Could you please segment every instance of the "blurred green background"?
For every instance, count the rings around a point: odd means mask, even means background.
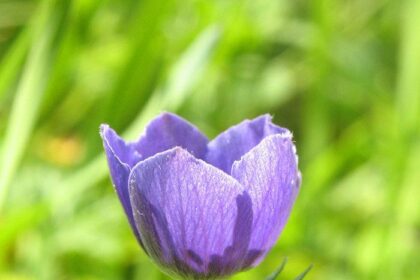
[[[99,124],[106,122],[129,139],[135,139],[149,119],[163,110],[174,111],[194,123],[211,138],[233,124],[266,112],[274,115],[274,122],[293,130],[298,149],[303,180],[302,188],[290,220],[277,245],[258,268],[236,275],[234,279],[264,279],[288,256],[288,264],[279,279],[292,279],[313,262],[315,266],[306,279],[340,280],[355,279],[420,279],[420,142],[419,138],[420,100],[420,0],[360,0],[275,0],[183,0],[142,0],[0,1],[0,279],[168,279],[149,261],[136,243],[111,185],[98,132]]]

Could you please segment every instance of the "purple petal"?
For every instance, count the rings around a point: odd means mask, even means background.
[[[261,142],[267,136],[275,134],[282,134],[288,131],[271,123],[271,117],[268,115],[264,115],[252,120],[247,120],[237,125],[230,128],[211,141],[208,145],[208,150],[205,159],[210,164],[219,168],[230,175],[233,162],[239,159],[250,150]]]
[[[112,153],[120,162],[126,165],[131,168],[142,158],[136,149],[136,144],[131,142],[127,142],[122,139],[114,130],[104,123],[100,128],[100,134],[103,140],[105,149]]]
[[[177,116],[169,113],[163,113],[150,122],[145,131],[145,134],[136,142],[126,142],[111,128],[107,125],[101,125],[100,132],[104,145],[113,184],[133,230],[139,242],[143,246],[142,242],[134,222],[128,189],[128,178],[132,168],[140,161],[162,151],[178,146],[183,147],[198,157],[203,157],[207,148],[207,138],[200,133],[194,126]]]
[[[208,140],[197,128],[185,120],[171,113],[163,113],[150,122],[145,131],[145,135],[141,137],[136,145],[137,150],[141,155],[143,160],[160,152],[168,150],[177,146],[181,147],[188,151],[197,158],[203,158],[206,152]]]
[[[134,217],[141,237],[151,257],[167,272],[194,279],[204,277],[227,275],[240,269],[259,253],[253,251],[248,253],[253,217],[251,199],[242,186],[235,179],[201,160],[197,159],[181,148],[175,148],[150,158],[137,164],[130,175],[130,189],[131,201],[134,211]]]
[[[107,125],[101,125],[100,129],[100,133],[103,140],[103,143],[106,154],[109,167],[114,188],[117,193],[124,210],[129,220],[131,227],[139,242],[143,246],[138,232],[136,228],[132,211],[128,189],[128,179],[130,171],[130,164],[134,163],[139,155],[134,152],[134,148],[132,144],[128,144],[116,134],[117,133]]]
[[[254,215],[252,236],[250,241],[249,248],[266,252],[273,246],[286,223],[299,190],[300,184],[300,174],[297,167],[297,157],[295,153],[295,149],[290,132],[282,135],[275,135],[267,137],[257,146],[244,156],[241,160],[234,163],[232,169],[232,176],[238,180],[246,189],[252,200]],[[255,261],[255,266],[262,258],[262,256]]]

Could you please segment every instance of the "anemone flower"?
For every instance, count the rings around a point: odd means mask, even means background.
[[[264,115],[251,120],[246,120],[222,133],[210,141],[194,126],[175,114],[163,113],[151,121],[144,133],[136,142],[126,142],[121,138],[107,125],[102,125],[100,131],[103,141],[113,184],[130,223],[132,229],[139,243],[147,255],[165,272],[174,277],[185,279],[213,279],[222,278],[255,266],[260,263],[278,238],[286,223],[299,190],[301,178],[297,165],[298,161],[290,130],[272,124],[270,115]]]

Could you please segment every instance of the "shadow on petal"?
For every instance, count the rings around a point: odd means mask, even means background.
[[[251,266],[253,262],[264,252],[259,250],[249,250],[249,246],[251,238],[252,232],[253,218],[252,201],[248,193],[245,192],[236,198],[237,209],[238,213],[235,223],[233,241],[232,245],[226,248],[222,256],[218,255],[212,255],[211,260],[208,266],[209,275],[212,276],[228,275],[238,271],[244,270]]]
[[[230,275],[230,274],[250,268],[256,259],[261,256],[264,252],[260,250],[252,249],[248,249],[251,238],[253,219],[252,201],[248,193],[244,192],[236,197],[237,215],[235,222],[232,245],[224,249],[223,255],[211,255],[210,260],[206,262],[203,257],[192,250],[187,248],[176,248],[164,214],[146,199],[136,196],[141,200],[136,201],[137,205],[142,205],[140,211],[148,214],[142,214],[142,228],[147,230],[142,230],[142,238],[145,240],[147,249],[156,262],[169,274],[175,274],[181,276],[186,279],[212,279]],[[221,232],[218,234],[225,234]]]

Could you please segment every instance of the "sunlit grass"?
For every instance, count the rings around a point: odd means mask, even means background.
[[[305,279],[417,279],[419,274],[420,250],[418,232],[420,221],[419,187],[420,146],[419,135],[420,103],[420,29],[420,1],[330,1],[204,1],[145,0],[107,1],[92,0],[46,1],[8,1],[1,3],[0,32],[0,279],[168,279],[143,254],[132,236],[107,174],[98,131],[100,123],[108,123],[132,140],[149,119],[162,110],[176,111],[197,125],[211,137],[240,120],[268,112],[274,115],[274,122],[292,129],[299,152],[303,181],[302,190],[289,222],[277,245],[258,268],[236,275],[233,279],[263,279],[275,271],[286,255],[289,262],[278,279],[292,279],[314,262],[314,267]]]

